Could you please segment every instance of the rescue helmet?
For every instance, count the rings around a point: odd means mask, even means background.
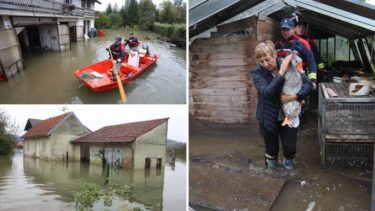
[[[118,35],[115,37],[115,41],[121,41],[122,39],[122,37]]]
[[[147,44],[143,43],[142,45],[142,49],[149,51],[147,50],[149,50],[149,46]]]

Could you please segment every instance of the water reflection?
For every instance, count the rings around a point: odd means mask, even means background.
[[[16,152],[12,158],[0,157],[0,210],[23,210],[28,209],[32,205],[34,210],[70,210],[74,209],[73,194],[79,187],[80,179],[91,183],[95,183],[102,186],[106,183],[105,174],[105,170],[99,165],[90,165],[85,163],[73,162],[66,163],[62,162],[45,161],[37,159],[28,158],[24,158],[22,152]],[[157,210],[185,210],[185,194],[186,178],[185,163],[177,160],[174,172],[169,165],[165,169],[135,170],[110,168],[109,172],[112,182],[116,184],[131,185],[132,189],[129,201],[117,199],[112,199],[112,205],[110,210],[116,210],[122,207],[137,207],[144,210],[148,209]],[[104,209],[103,201],[100,201],[94,204],[94,210],[100,210]]]

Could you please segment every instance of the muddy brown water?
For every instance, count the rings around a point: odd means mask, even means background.
[[[323,170],[320,165],[319,149],[316,131],[313,127],[311,130],[302,129],[300,132],[297,144],[297,169],[291,173],[281,169],[274,171],[268,171],[264,166],[264,147],[262,139],[257,132],[259,128],[249,128],[249,132],[247,133],[233,131],[224,133],[221,131],[215,131],[202,133],[196,132],[190,133],[190,144],[189,148],[190,158],[190,164],[204,168],[206,172],[199,172],[202,174],[209,173],[210,169],[219,169],[229,172],[246,174],[247,172],[251,172],[279,178],[285,178],[287,182],[274,202],[271,210],[279,211],[300,210],[307,210],[310,205],[314,211],[321,210],[332,210],[349,211],[370,210],[371,202],[371,182],[372,170],[338,169]],[[211,210],[204,207],[193,207],[197,210]],[[211,193],[215,194],[215,188],[212,188]],[[266,185],[262,188],[273,188]],[[248,166],[248,158],[252,163]],[[225,198],[224,194],[221,198]]]
[[[108,52],[104,49],[112,44],[115,36],[118,35],[129,37],[130,29],[124,29],[122,30],[108,30],[106,37],[98,37],[81,42],[71,43],[71,51],[59,52],[45,51],[41,49],[31,48],[22,48],[26,69],[19,74],[16,74],[7,81],[0,81],[0,103],[7,104],[68,104],[72,103],[77,104],[112,104],[120,102],[120,95],[118,89],[97,93],[94,92],[87,87],[80,84],[73,74],[74,71],[94,63],[108,58]],[[182,104],[186,102],[186,51],[180,48],[171,46],[157,41],[157,34],[146,31],[136,30],[135,33],[141,42],[149,46],[151,53],[156,53],[160,55],[157,63],[126,85],[125,89],[128,100],[128,103],[157,104]],[[147,35],[152,40],[143,40]]]
[[[71,162],[67,164],[63,162],[45,161],[37,159],[27,158],[23,158],[23,151],[18,151],[14,155],[6,157],[0,157],[0,210],[38,210],[42,211],[46,210],[74,210],[73,194],[78,188],[80,180],[98,184],[99,185],[104,185],[105,179],[101,165],[90,165],[85,163]],[[184,161],[177,159],[174,166],[168,164],[163,170],[159,172],[154,169],[149,170],[151,171],[122,169],[118,170],[114,169],[110,170],[110,177],[115,184],[132,185],[132,190],[129,201],[113,198],[111,207],[105,207],[103,201],[99,201],[94,204],[93,210],[132,210],[137,207],[140,210],[185,210],[186,202],[186,165]]]

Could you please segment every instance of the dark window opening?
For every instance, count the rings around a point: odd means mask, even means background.
[[[151,167],[151,158],[146,158],[145,161],[145,168],[148,169]]]
[[[161,168],[162,166],[162,158],[157,158],[156,168]]]

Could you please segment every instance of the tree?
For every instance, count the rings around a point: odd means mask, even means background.
[[[152,28],[153,24],[155,21],[155,17],[156,7],[153,3],[152,0],[140,0],[138,8],[138,16],[139,14],[138,25],[143,29],[148,29]]]
[[[171,24],[175,22],[176,18],[177,10],[176,12],[176,7],[169,1],[163,1],[161,4],[161,10],[160,8],[159,18],[160,22],[167,23]]]
[[[183,4],[183,0],[174,0],[174,4],[176,8],[181,7],[182,7],[184,3]]]
[[[125,5],[121,7],[120,11],[119,11],[121,15],[122,19],[123,23],[122,21],[122,26],[126,27],[124,26],[129,25],[128,17],[128,13],[127,12],[129,7],[130,1],[131,0],[126,0],[125,3]]]
[[[106,14],[109,15],[113,12],[111,4],[109,3],[108,7],[106,9]]]
[[[15,124],[15,123],[10,121],[10,116],[5,113],[4,111],[0,110],[0,155],[6,155],[12,152],[12,151],[15,146],[14,139],[12,135],[10,134],[14,134],[16,132],[17,128]]]
[[[111,22],[109,16],[104,13],[99,13],[98,19],[95,20],[95,27],[98,29],[108,28],[109,27]]]
[[[109,17],[110,19],[111,26],[114,30],[115,29],[119,28],[122,24],[123,21],[120,13],[111,13]]]
[[[132,26],[138,23],[138,2],[135,0],[130,0],[129,5],[127,9],[127,15],[128,25]]]
[[[186,3],[183,3],[182,0],[175,0],[175,4],[174,4],[176,8],[176,17],[175,22],[180,23],[185,23],[186,21]]]
[[[116,3],[115,2],[113,9],[112,8],[112,13],[116,13],[119,12],[118,4]]]

